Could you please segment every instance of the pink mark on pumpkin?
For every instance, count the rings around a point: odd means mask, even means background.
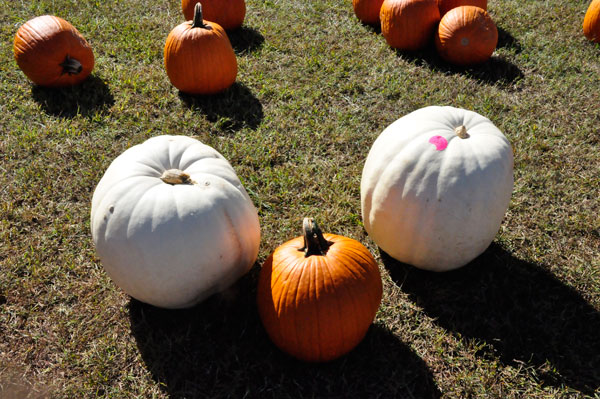
[[[434,136],[429,139],[429,142],[435,145],[437,151],[441,151],[445,149],[448,145],[448,141],[443,137],[438,135],[439,136]]]

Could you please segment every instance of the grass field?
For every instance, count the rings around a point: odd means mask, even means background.
[[[0,398],[301,398],[567,398],[600,397],[600,47],[585,40],[581,28],[587,0],[490,0],[488,9],[501,34],[493,59],[478,67],[460,70],[442,62],[431,47],[414,54],[389,49],[379,31],[356,21],[350,0],[248,0],[244,27],[229,34],[240,66],[236,84],[226,92],[206,99],[180,94],[168,81],[163,66],[163,47],[168,32],[182,21],[179,1],[3,1],[0,19]],[[143,304],[120,292],[105,273],[91,242],[89,219],[92,192],[110,162],[127,148],[159,134],[190,135],[217,149],[231,162],[259,211],[262,237],[259,257],[251,272],[229,290],[189,310],[166,311]],[[360,176],[370,145],[386,126],[407,113],[427,105],[451,105],[473,110],[491,119],[505,133],[515,148],[515,185],[510,207],[493,244],[485,253],[463,269],[443,274],[422,272],[386,257],[365,233],[360,218]],[[303,364],[286,356],[271,344],[259,321],[255,304],[256,278],[262,262],[275,247],[300,233],[302,217],[314,216],[324,231],[349,236],[363,242],[377,258],[384,282],[384,296],[377,317],[364,341],[350,354],[326,365]],[[11,43],[20,24],[42,13],[60,16],[74,24],[93,46],[97,63],[90,79],[75,88],[52,90],[33,86],[15,65]]]

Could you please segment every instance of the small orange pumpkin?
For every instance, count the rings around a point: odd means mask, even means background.
[[[67,21],[59,17],[48,15],[44,15],[33,18],[22,25],[18,30],[15,36],[13,46],[14,57],[19,67],[27,77],[37,85],[51,87],[60,87],[78,84],[87,78],[94,66],[94,57],[93,52],[89,44],[76,28]]]
[[[584,18],[583,27],[583,31],[586,38],[591,41],[596,42],[600,42],[600,0],[592,0],[587,10]]]
[[[496,47],[498,39],[498,32],[495,23],[486,11],[478,7],[472,6],[459,6],[446,13],[439,23],[438,33],[435,37],[435,45],[440,56],[448,62],[459,65],[470,65],[484,62],[490,58]]]
[[[370,252],[358,241],[342,236],[330,234],[323,235],[313,219],[305,218],[303,224],[303,235],[287,242],[278,247],[264,263],[259,275],[257,298],[258,310],[263,324],[271,340],[283,351],[304,361],[317,362],[329,361],[341,356],[353,349],[364,337],[375,316],[382,298],[382,282],[378,266]]]
[[[227,30],[240,27],[243,23],[246,12],[245,0],[202,0],[203,12],[206,19],[217,23]],[[194,9],[198,0],[182,0],[181,4],[183,13],[186,20],[191,20],[194,16]]]
[[[384,0],[380,11],[381,31],[387,42],[390,46],[397,49],[410,51],[417,50],[423,47],[430,41],[436,26],[440,19],[440,15],[436,0]]]
[[[379,24],[380,20],[380,11],[383,0],[353,0],[352,3],[354,12],[358,19],[364,23],[369,24]]]
[[[436,0],[442,17],[450,10],[457,7],[467,5],[476,6],[481,8],[487,11],[487,0]]]
[[[235,54],[225,31],[219,24],[203,20],[201,3],[197,3],[195,7],[195,14],[193,20],[182,23],[173,29],[167,37],[164,52],[165,69],[172,84],[181,91],[190,94],[212,94],[220,92],[230,87],[235,81],[237,74],[237,62]]]

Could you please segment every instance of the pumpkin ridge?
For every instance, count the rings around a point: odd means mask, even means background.
[[[361,262],[358,262],[353,256],[359,255],[361,259],[367,263],[371,263],[373,259],[366,259],[362,256],[364,251],[353,248],[354,240],[348,239],[344,239],[344,251],[338,251],[334,253],[339,262],[339,265],[344,267],[345,271],[351,276],[352,285],[356,285],[360,282],[365,280],[368,281],[371,274],[366,265]],[[362,307],[356,302],[357,298],[352,295],[348,295],[353,305],[354,313],[363,316],[365,315],[361,311]],[[353,336],[358,335],[361,329],[360,326],[360,321],[357,317]],[[346,291],[350,288],[345,284]]]
[[[230,244],[237,244],[228,247],[237,249],[235,256],[235,265],[239,267],[244,264],[242,256],[244,252],[245,247],[241,241],[238,232],[233,223],[231,216],[223,206],[221,209],[222,213],[226,220],[227,228],[229,231],[228,237],[232,238]],[[228,287],[233,282],[226,280],[222,280],[220,286],[219,284],[219,289],[224,289]],[[234,276],[237,273],[233,273]]]
[[[283,333],[287,332],[285,327],[284,320],[285,317],[280,317],[283,315],[292,318],[294,326],[294,332],[296,332],[296,322],[295,318],[291,312],[288,312],[288,308],[292,307],[291,302],[295,304],[301,279],[304,272],[304,268],[299,268],[293,267],[288,276],[288,282],[285,287],[284,291],[279,293],[277,311],[277,318],[279,326],[279,330]],[[296,333],[295,338],[294,345],[296,345],[300,342]],[[290,284],[290,281],[295,281],[297,284]],[[291,294],[295,294],[292,301]],[[298,273],[300,278],[295,278]]]
[[[321,320],[322,310],[320,306],[319,306],[322,293],[320,289],[320,282],[319,277],[320,269],[324,267],[327,263],[326,258],[314,258],[312,261],[313,265],[310,270],[308,291],[310,295],[309,298],[309,302],[312,306],[316,315],[316,323],[313,325],[311,324],[313,328],[313,332],[312,332],[317,339],[318,344],[316,345],[317,351],[317,359],[321,359],[324,351],[323,344],[321,337]],[[314,283],[314,289],[310,289]]]
[[[284,288],[286,291],[278,290],[279,294],[276,298],[272,296],[273,289],[276,285],[272,283],[272,279],[271,281],[267,282],[270,287],[270,294],[273,301],[274,305],[274,312],[278,321],[279,327],[276,331],[279,336],[283,330],[284,331],[283,319],[282,315],[286,313],[287,303],[287,293],[290,288],[288,283]],[[289,281],[289,274],[284,276],[284,272],[278,272],[276,276],[278,282],[282,278],[287,278]],[[275,254],[268,259],[271,259],[271,277],[275,270],[272,266],[275,260]],[[282,339],[281,337],[278,337],[278,341]],[[271,313],[271,310],[267,310],[268,313]],[[273,300],[276,299],[277,303]]]
[[[296,282],[293,286],[294,290],[294,295],[293,304],[295,308],[301,308],[303,303],[299,303],[300,298],[298,296],[300,289],[301,284],[304,280],[304,276],[306,271],[310,265],[305,263],[303,267],[300,268],[300,274],[299,278],[293,280]],[[301,333],[301,327],[298,322],[296,315],[292,313],[292,317],[293,321],[296,346],[302,342],[300,339]],[[309,285],[307,292],[311,293],[310,292],[310,280]]]
[[[141,196],[137,198],[137,200],[131,211],[131,216],[135,215],[139,212],[139,208],[144,204],[146,197],[150,197],[150,193],[159,185],[157,184],[152,186],[143,192]],[[126,231],[127,233],[127,238],[134,234],[132,230],[134,229],[133,223],[135,219],[134,217],[129,217],[128,219]],[[153,225],[151,231],[154,231],[155,226]],[[154,206],[156,206],[155,201],[152,201]],[[132,193],[133,195],[138,193]],[[154,197],[154,195],[151,196]]]
[[[343,338],[344,334],[343,321],[339,319],[342,314],[342,308],[339,299],[336,303],[338,311],[336,315],[336,323],[334,323],[338,328],[338,336]],[[336,286],[332,271],[329,262],[325,262],[325,268],[329,275],[331,281],[331,285],[334,292],[337,292],[341,289]],[[347,287],[343,287],[344,296],[348,296],[348,291]]]
[[[288,276],[293,270],[288,270],[289,266],[293,263],[295,263],[295,259],[291,257],[284,258],[287,262],[284,268],[283,268],[277,272],[275,280],[271,279],[269,283],[270,287],[272,288],[278,285],[279,281],[283,278]],[[280,314],[281,309],[280,308],[280,304],[282,296],[280,295],[278,298],[278,302],[275,306],[275,310],[277,314]],[[273,258],[275,261],[275,256],[279,257],[279,252],[273,254]]]
[[[349,292],[350,287],[345,284],[344,287],[350,302],[352,305],[354,315],[355,314],[360,316],[358,317],[354,317],[353,330],[351,334],[349,333],[343,334],[341,335],[347,338],[353,337],[352,338],[356,337],[360,335],[361,327],[360,325],[364,315],[362,311],[361,312],[362,308],[358,302],[357,304],[357,299],[355,295],[351,295]],[[351,267],[347,266],[349,262],[355,266],[356,266],[356,262],[353,261],[347,254],[343,254],[338,252],[337,254],[340,265],[344,265],[346,269],[353,277],[353,284],[354,286],[359,280]]]

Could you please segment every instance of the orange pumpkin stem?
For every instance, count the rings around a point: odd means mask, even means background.
[[[70,75],[76,75],[80,73],[82,71],[83,67],[81,63],[76,59],[72,58],[68,55],[67,55],[64,61],[60,65],[63,69],[63,74],[67,73]]]
[[[196,28],[200,27],[201,28],[210,29],[210,26],[204,24],[202,10],[202,6],[200,2],[199,2],[195,4],[194,12],[194,16],[191,27]]]
[[[324,256],[332,243],[326,240],[316,222],[311,218],[303,218],[303,227],[304,247],[297,249],[300,251],[305,251],[305,258],[314,255]]]

